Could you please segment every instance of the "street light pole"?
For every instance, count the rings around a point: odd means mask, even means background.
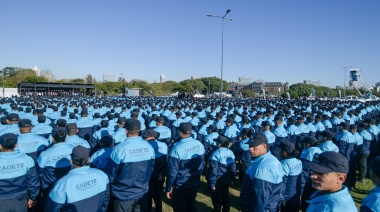
[[[344,68],[345,72],[344,83],[344,98],[346,95],[346,70],[347,68],[351,68],[353,66],[342,66],[340,67]]]
[[[224,56],[224,20],[232,20],[232,18],[226,18],[227,14],[232,11],[229,8],[224,15],[225,16],[217,16],[210,14],[206,15],[209,17],[213,17],[222,19],[222,41],[221,39],[222,44],[222,48],[221,53],[222,53],[221,58],[221,79],[220,94],[222,98],[223,86],[223,72]]]

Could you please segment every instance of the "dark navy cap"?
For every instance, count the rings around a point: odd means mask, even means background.
[[[101,126],[105,126],[108,125],[108,120],[102,120],[100,123]]]
[[[88,110],[87,109],[83,109],[82,111],[81,109],[81,115],[87,115],[88,114]]]
[[[158,122],[162,123],[166,120],[164,119],[166,118],[160,116],[156,117],[156,122]]]
[[[3,134],[0,138],[0,144],[5,148],[13,147],[17,142],[17,135],[16,135],[12,133],[5,133],[7,134]]]
[[[264,143],[267,144],[266,136],[264,134],[260,133],[255,133],[250,139],[249,143],[249,147],[254,147]]]
[[[357,125],[353,124],[351,125],[350,125],[349,129],[357,129]]]
[[[262,124],[263,128],[265,126],[270,126],[270,122],[268,121],[263,121]]]
[[[125,124],[126,118],[124,117],[119,117],[117,121],[118,124]]]
[[[43,109],[36,109],[36,113],[39,114],[43,114]]]
[[[66,127],[55,127],[52,131],[52,135],[54,138],[56,134],[59,133],[63,133],[67,134],[67,130]]]
[[[282,141],[280,145],[282,150],[289,154],[293,152],[295,149],[295,145],[292,143],[288,141]]]
[[[213,125],[209,125],[209,131],[210,129],[213,133],[214,132],[218,130],[217,126],[212,124]]]
[[[32,125],[30,120],[28,119],[21,119],[18,124],[19,127],[22,128],[31,127]]]
[[[39,115],[38,118],[38,122],[40,123],[44,123],[46,120],[46,116],[42,115]]]
[[[313,145],[319,141],[313,136],[308,136],[304,138],[303,142],[307,143],[311,145]]]
[[[61,116],[66,116],[67,115],[67,111],[66,110],[62,110],[61,112]]]
[[[105,135],[101,137],[100,142],[101,143],[105,146],[112,146],[113,142],[113,138],[112,135]]]
[[[154,137],[156,140],[159,136],[159,133],[153,130],[147,130],[143,135],[142,137],[145,138]]]
[[[7,115],[7,119],[10,121],[19,121],[19,115],[15,113],[11,113]]]
[[[140,122],[139,120],[133,119],[127,119],[125,122],[124,128],[127,130],[132,131],[136,130],[140,130],[141,129]]]
[[[71,124],[67,124],[67,130],[69,131],[78,129],[77,128],[77,124],[75,123],[69,123]]]
[[[347,158],[342,155],[339,153],[331,151],[327,151],[322,153],[318,155],[318,154],[315,155],[312,162],[306,162],[306,165],[312,170],[319,173],[328,173],[332,172],[343,173],[348,173],[349,167]]]
[[[231,118],[227,118],[226,121],[226,123],[234,123],[234,120]]]
[[[213,139],[215,141],[222,145],[222,146],[228,142],[229,142],[229,139],[227,137],[223,136],[218,136],[217,138]]]
[[[181,123],[179,127],[179,131],[185,134],[190,134],[192,131],[192,124],[188,122],[184,122],[182,123]]]
[[[83,159],[88,159],[89,157],[89,150],[86,148],[80,145],[79,145],[74,148],[73,148],[72,152],[71,157],[74,163],[74,161],[79,161]]]
[[[182,112],[178,111],[174,114],[177,116],[182,116]]]
[[[321,134],[322,136],[328,138],[329,140],[333,138],[334,136],[333,132],[332,132],[329,130],[324,130]]]
[[[193,116],[197,116],[199,114],[196,112],[192,112],[191,115]]]
[[[65,119],[58,119],[56,124],[59,126],[63,126],[61,127],[66,126],[67,122]]]

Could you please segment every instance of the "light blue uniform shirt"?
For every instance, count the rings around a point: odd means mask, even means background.
[[[348,190],[344,185],[343,189],[339,191],[332,193],[326,194],[322,194],[318,191],[313,194],[307,202],[309,203],[309,207],[307,208],[307,212],[325,212],[329,211],[344,212],[353,212],[358,211],[350,194]]]

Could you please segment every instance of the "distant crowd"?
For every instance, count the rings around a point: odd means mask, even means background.
[[[41,95],[0,99],[0,211],[153,211],[162,211],[163,196],[170,200],[170,205],[175,212],[196,211],[195,203],[198,190],[202,186],[201,175],[205,176],[213,211],[230,211],[229,190],[231,184],[240,190],[239,205],[232,205],[242,211],[358,211],[349,192],[356,189],[358,184],[371,179],[377,185],[361,203],[360,211],[380,211],[380,102],[349,102],[300,99],[290,100],[279,98],[268,99],[252,98],[204,98],[200,99],[145,97],[96,97],[55,95],[47,96]]]

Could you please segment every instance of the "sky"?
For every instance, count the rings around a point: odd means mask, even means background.
[[[122,75],[128,81],[135,79],[144,79],[151,83],[159,80],[161,74],[165,75],[167,80],[181,81],[192,77],[221,77],[222,41],[222,19],[206,16],[209,14],[223,16],[228,8],[232,11],[225,17],[234,19],[224,21],[223,64],[223,80],[238,82],[238,77],[249,77],[254,81],[259,79],[269,82],[298,83],[308,79],[321,81],[322,85],[332,87],[344,85],[345,69],[341,66],[350,66],[361,69],[361,76],[366,84],[373,85],[380,80],[380,0],[243,0],[109,0],[67,0],[63,1],[41,0],[17,0],[7,1],[0,1],[0,68],[9,67],[37,68],[52,71],[56,79],[85,78],[89,73],[98,81],[103,80],[103,74],[115,74],[116,79]]]

